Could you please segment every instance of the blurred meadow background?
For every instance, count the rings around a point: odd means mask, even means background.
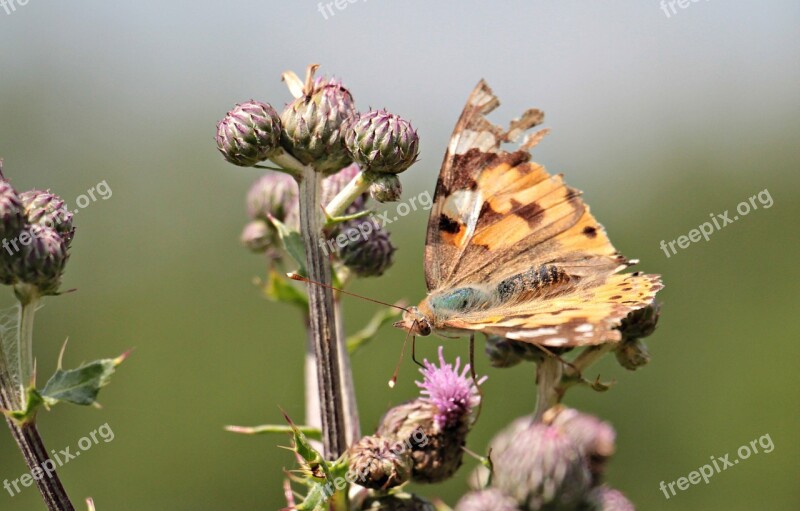
[[[281,108],[290,98],[279,73],[321,62],[320,72],[342,78],[361,109],[384,107],[412,121],[421,136],[421,160],[402,176],[406,198],[433,188],[446,142],[470,90],[484,77],[503,103],[491,118],[502,125],[530,106],[543,109],[552,132],[534,151],[534,158],[586,193],[584,197],[623,254],[642,261],[639,269],[664,274],[661,327],[647,341],[654,360],[633,374],[607,359],[596,371],[618,383],[606,394],[573,389],[566,403],[611,421],[618,431],[618,453],[609,465],[608,480],[644,510],[795,510],[800,508],[800,329],[798,319],[800,183],[800,4],[789,0],[692,2],[667,16],[657,0],[638,2],[356,1],[323,16],[316,1],[31,2],[0,11],[0,151],[6,174],[18,190],[49,187],[69,202],[104,180],[114,193],[81,211],[64,286],[79,291],[50,299],[37,317],[35,347],[40,379],[52,373],[62,341],[69,337],[66,366],[136,348],[100,397],[101,411],[62,405],[40,415],[40,428],[50,449],[63,449],[106,422],[116,434],[59,471],[74,502],[93,495],[100,510],[274,510],[282,506],[282,470],[294,466],[284,437],[243,437],[222,431],[225,424],[281,423],[280,407],[302,420],[304,330],[295,309],[266,301],[251,281],[264,272],[264,261],[239,245],[246,190],[262,171],[227,165],[214,148],[215,124],[235,103],[254,98]],[[388,327],[353,360],[363,429],[370,433],[386,408],[415,396],[416,367],[407,360],[395,391],[385,387],[400,353],[403,333]],[[499,371],[489,367],[478,343],[478,372],[487,374],[485,407],[467,446],[480,453],[497,430],[534,408],[534,374],[530,364]],[[418,301],[426,293],[421,261],[427,213],[419,211],[389,226],[398,250],[394,267],[383,278],[360,281],[352,289],[376,299]],[[658,487],[768,433],[775,447],[667,500]],[[775,201],[668,258],[659,247],[765,189]],[[412,489],[455,505],[476,462],[467,458],[457,477],[443,485]],[[0,434],[0,480],[18,478],[26,468],[5,426]],[[418,341],[418,354],[431,359],[442,342],[448,357],[467,356],[467,342],[426,338]],[[13,498],[0,490],[0,510],[44,509],[34,487]],[[357,331],[376,309],[372,303],[346,300],[346,331]]]

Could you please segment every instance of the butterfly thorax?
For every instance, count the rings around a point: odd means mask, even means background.
[[[569,275],[562,269],[554,265],[543,265],[508,277],[495,284],[477,284],[448,289],[436,290],[432,292],[416,307],[412,307],[404,316],[404,321],[397,325],[416,335],[428,335],[432,330],[440,333],[459,332],[459,328],[454,326],[454,320],[473,313],[515,304],[521,301],[549,297],[570,288],[578,279]]]

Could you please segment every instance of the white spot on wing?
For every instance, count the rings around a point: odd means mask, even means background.
[[[584,333],[591,332],[594,328],[595,327],[591,324],[586,323],[588,324],[583,324],[579,326],[574,328],[575,332]]]

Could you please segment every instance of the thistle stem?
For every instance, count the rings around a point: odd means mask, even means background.
[[[342,314],[342,303],[340,299],[335,299],[334,306],[338,337],[338,348],[340,377],[342,384],[342,398],[344,409],[345,425],[346,429],[345,434],[347,445],[351,445],[361,437],[359,418],[352,371],[350,357],[345,341],[344,326]]]
[[[331,200],[331,202],[325,207],[326,214],[330,217],[338,217],[344,214],[347,208],[362,194],[368,190],[370,184],[370,180],[366,176],[365,172],[361,171]]]
[[[9,372],[4,353],[0,349],[0,408],[7,410],[24,409],[26,392],[24,386],[27,379],[21,375],[32,374],[32,341],[33,318],[39,297],[30,301],[20,300],[20,322],[19,369],[25,369],[30,372],[20,372],[20,382],[16,382]],[[6,415],[6,421],[30,472],[41,472],[44,467],[56,467],[49,457],[48,451],[37,429],[34,418],[21,423]],[[49,511],[74,511],[74,508],[54,468],[41,477],[34,480]]]
[[[18,407],[24,408],[25,404],[25,390],[27,386],[33,384],[34,363],[33,348],[33,334],[34,318],[40,299],[36,293],[18,293],[19,299],[19,348],[18,352],[20,397],[22,397]]]
[[[328,459],[337,459],[346,449],[346,434],[338,351],[339,342],[335,319],[333,292],[329,287],[331,283],[331,271],[328,259],[321,251],[319,240],[324,239],[320,212],[321,181],[317,172],[311,166],[303,166],[300,184],[300,225],[306,253],[306,268],[309,279],[323,285],[308,285],[310,331],[314,340],[316,357],[323,444],[325,455]]]
[[[561,395],[559,388],[563,371],[563,366],[561,360],[555,356],[545,355],[541,361],[537,361],[537,394],[536,407],[534,413],[534,422],[541,422],[546,411],[560,401]]]

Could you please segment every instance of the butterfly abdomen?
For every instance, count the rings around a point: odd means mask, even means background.
[[[507,302],[513,299],[550,289],[557,285],[566,283],[570,281],[570,276],[562,269],[554,265],[542,265],[537,268],[532,268],[522,273],[514,275],[501,281],[497,288],[497,293],[501,302]]]

